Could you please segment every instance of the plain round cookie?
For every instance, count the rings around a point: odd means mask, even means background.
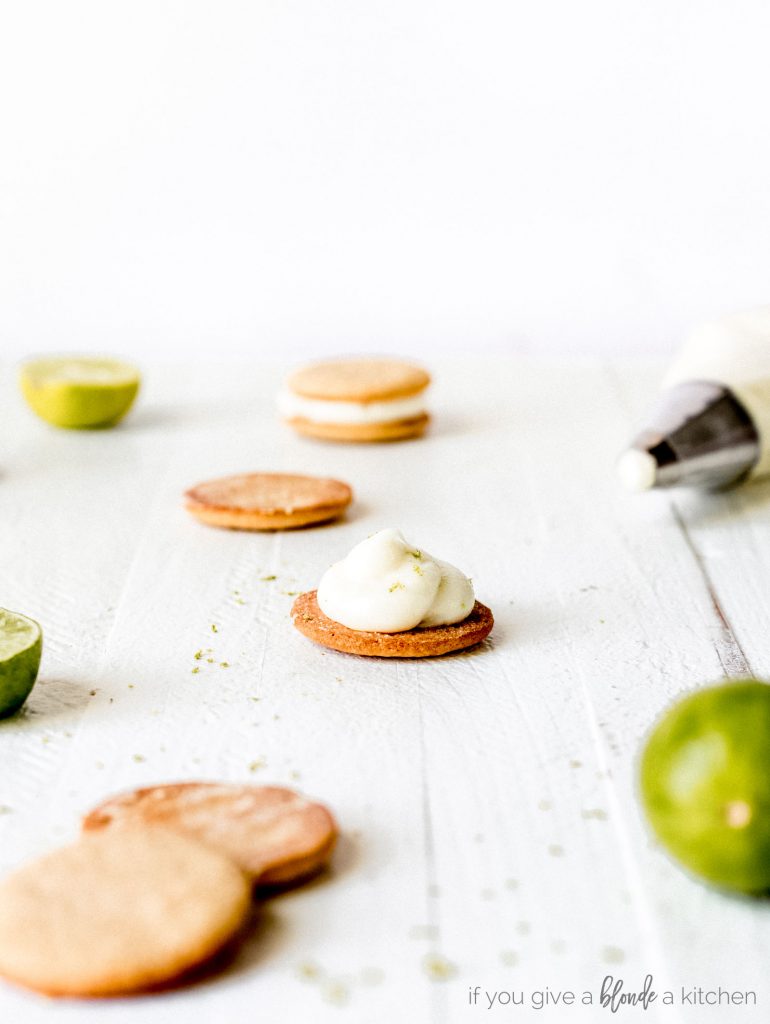
[[[160,825],[196,839],[228,856],[260,886],[287,885],[316,872],[328,863],[338,835],[336,823],[328,808],[306,799],[292,790],[280,787],[190,782],[148,787],[121,794],[104,802],[86,816],[82,826],[87,832],[115,825]]]
[[[326,440],[352,442],[379,442],[400,440],[422,436],[430,421],[429,415],[424,413],[416,417],[388,422],[365,424],[335,424],[311,420],[301,417],[293,417],[285,421],[301,435]]]
[[[458,624],[423,628],[394,633],[353,630],[327,617],[318,606],[316,590],[300,595],[295,601],[291,610],[294,625],[302,634],[319,644],[340,652],[366,656],[409,658],[438,656],[470,647],[484,640],[491,632],[494,622],[491,610],[476,600],[470,615]]]
[[[314,363],[294,371],[287,380],[287,389],[304,398],[321,400],[362,402],[383,401],[413,396],[426,388],[430,382],[430,375],[421,367],[406,361],[372,357],[371,358],[339,359]]]
[[[352,490],[346,483],[332,479],[302,475],[271,473],[251,473],[224,477],[199,484],[185,492],[186,508],[199,520],[209,525],[233,529],[267,531],[289,529],[327,522],[342,515],[352,500]]]
[[[172,982],[217,953],[239,931],[250,908],[250,884],[233,861],[202,844],[163,829],[116,829],[82,837],[77,843],[55,851],[19,869],[0,883],[0,973],[10,981],[52,996],[111,996],[152,989]]]

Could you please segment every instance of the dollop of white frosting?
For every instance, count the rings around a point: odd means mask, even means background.
[[[453,624],[464,620],[473,609],[475,597],[471,580],[455,567],[409,544],[398,530],[389,528],[379,531],[353,548],[345,558],[331,566],[323,576],[317,591],[317,603],[325,615],[351,629],[390,633],[402,632],[417,627],[429,627]]]

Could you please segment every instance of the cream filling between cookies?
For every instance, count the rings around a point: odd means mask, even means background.
[[[423,393],[402,398],[367,402],[315,399],[304,398],[288,390],[284,390],[279,393],[277,401],[279,411],[284,418],[289,419],[300,418],[319,423],[362,425],[378,423],[393,422],[415,418],[425,413],[425,397]]]
[[[317,601],[322,612],[331,619],[351,629],[390,633],[402,632],[418,627],[431,627],[454,624],[467,618],[474,606],[475,596],[471,580],[455,567],[409,544],[397,529],[384,529],[353,548],[346,558],[336,563],[323,575],[317,591]]]

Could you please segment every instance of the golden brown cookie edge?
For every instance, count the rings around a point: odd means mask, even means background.
[[[281,531],[326,523],[343,516],[349,504],[305,510],[290,514],[286,513],[267,514],[242,510],[206,507],[187,500],[184,506],[192,516],[205,525],[225,529],[259,532]]]
[[[484,640],[492,631],[494,620],[491,610],[477,600],[470,615],[461,622],[453,625],[415,629],[398,633],[383,633],[353,630],[328,618],[317,604],[317,590],[301,594],[292,605],[291,614],[295,628],[309,639],[323,646],[340,652],[364,656],[389,657],[426,657],[439,656],[472,647]]]
[[[323,423],[300,417],[289,418],[285,422],[301,435],[315,439],[342,442],[385,442],[403,440],[419,437],[424,433],[430,421],[430,414],[424,413],[419,416],[395,421],[367,424],[343,424]]]

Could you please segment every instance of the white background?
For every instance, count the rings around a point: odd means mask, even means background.
[[[770,299],[770,136],[768,132],[770,7],[760,0],[537,0],[262,0],[258,2],[44,2],[5,0],[0,27],[0,356],[59,349],[106,349],[152,359],[388,349],[439,355],[441,351],[513,348],[548,352],[669,350],[692,320]]]

